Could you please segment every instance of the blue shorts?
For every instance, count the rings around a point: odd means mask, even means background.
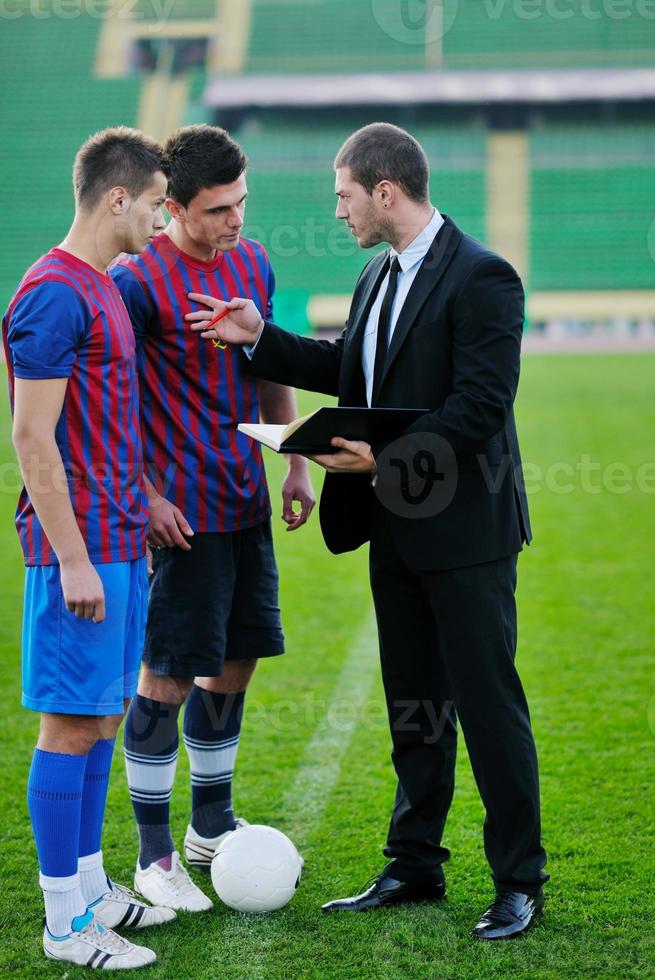
[[[105,594],[106,619],[100,624],[77,617],[66,608],[61,587],[59,565],[26,567],[22,646],[23,706],[40,712],[102,716],[120,714],[124,711],[124,699],[133,697],[136,689],[146,623],[148,590],[146,557],[130,561],[94,565],[102,581]]]

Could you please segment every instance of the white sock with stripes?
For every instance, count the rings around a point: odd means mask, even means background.
[[[189,758],[193,804],[192,826],[199,836],[205,836],[209,826],[218,831],[218,837],[226,830],[223,824],[227,819],[228,827],[233,823],[231,792],[233,773],[239,742],[239,734],[223,741],[205,742],[193,739],[184,733],[183,737],[186,750]]]
[[[203,838],[212,839],[236,827],[232,804],[232,780],[239,741],[244,701],[244,692],[214,693],[194,685],[187,701],[183,729],[183,738],[190,762],[192,793],[192,815],[191,824],[195,832]]]

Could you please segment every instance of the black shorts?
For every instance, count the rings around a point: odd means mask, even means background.
[[[270,520],[252,528],[227,533],[197,533],[190,539],[191,549],[163,548],[154,550],[145,644],[143,659],[156,675],[175,677],[220,676],[225,660],[253,659],[278,655],[285,652],[278,599],[278,573],[274,554]]]

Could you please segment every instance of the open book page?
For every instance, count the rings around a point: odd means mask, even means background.
[[[427,409],[372,408],[363,406],[325,406],[308,415],[295,420],[287,425],[240,423],[237,430],[278,452],[295,453],[312,456],[335,453],[331,440],[336,435],[356,441],[364,441],[370,444],[383,440],[387,442],[399,435],[425,413]]]
[[[278,452],[286,437],[286,431],[288,427],[280,424],[268,424],[240,423],[238,426],[238,431],[256,440],[274,450]]]
[[[253,423],[240,423],[237,428],[240,432],[253,438],[276,451],[280,451],[280,446],[288,440],[290,436],[319,410],[316,410],[285,425],[277,424]]]
[[[281,445],[284,442],[307,421],[316,414],[320,409],[298,418],[287,424],[284,428],[284,437],[281,441]]]

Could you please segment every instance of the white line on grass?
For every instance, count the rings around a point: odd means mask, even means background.
[[[361,721],[363,708],[379,663],[377,629],[372,608],[355,635],[354,641],[334,685],[329,706],[307,745],[293,781],[285,794],[282,812],[291,817],[291,829],[307,840],[317,827],[340,775],[342,764],[353,736]]]

